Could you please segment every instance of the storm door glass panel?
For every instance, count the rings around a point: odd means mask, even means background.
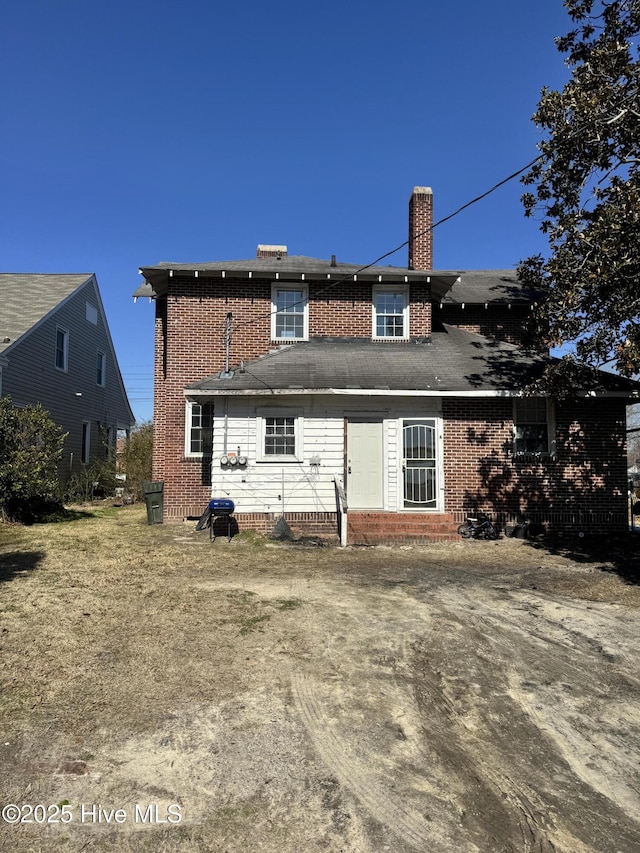
[[[403,464],[404,486],[404,508],[435,508],[437,496],[436,485],[437,480],[436,471],[436,432],[434,420],[403,421]]]
[[[299,339],[304,338],[304,321],[306,300],[304,291],[300,290],[278,289],[275,297],[276,307],[275,330],[275,337],[279,339]]]

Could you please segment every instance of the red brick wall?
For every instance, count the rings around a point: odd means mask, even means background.
[[[170,279],[167,297],[156,302],[155,371],[155,406],[154,479],[164,481],[165,517],[179,519],[193,514],[196,507],[204,509],[210,497],[209,467],[200,460],[185,457],[185,385],[203,379],[225,368],[224,332],[227,312],[232,312],[231,366],[246,362],[268,352],[275,345],[271,338],[271,280],[253,280],[214,279],[175,276]],[[308,282],[309,288],[309,336],[351,336],[372,339],[372,284],[348,282],[327,291],[327,283]],[[410,287],[410,332],[413,337],[429,336],[431,332],[431,308],[427,283]]]
[[[504,516],[522,511],[559,522],[567,513],[596,511],[602,519],[626,519],[626,473],[624,447],[624,401],[588,400],[557,405],[557,458],[540,461],[512,459],[512,401],[497,399],[443,399],[445,454],[446,512],[459,514],[476,506]],[[233,312],[233,330],[230,360],[232,365],[267,352],[273,346],[270,337],[271,281],[224,281],[178,276],[171,279],[168,296],[156,302],[154,449],[154,479],[165,481],[165,518],[178,520],[202,511],[210,498],[208,462],[185,458],[185,385],[219,372],[225,366],[224,333],[226,313]],[[310,283],[310,336],[325,335],[371,337],[371,284],[349,283],[317,295],[325,285]],[[411,288],[411,336],[429,335],[431,327],[431,312],[426,284]],[[515,328],[502,327],[501,335],[515,335]],[[477,331],[484,315],[479,309]]]
[[[443,403],[444,443],[445,510],[458,513],[481,509],[504,521],[521,512],[549,527],[559,529],[575,527],[592,518],[594,525],[626,529],[627,518],[625,428],[625,401],[594,399],[557,402],[555,409],[556,435],[556,457],[546,459],[517,459],[513,457],[512,401],[497,399],[474,400],[444,399]]]

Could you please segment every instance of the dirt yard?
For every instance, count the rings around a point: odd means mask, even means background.
[[[274,543],[249,535],[213,543],[193,526],[147,526],[143,507],[81,512],[74,521],[28,528],[0,526],[0,789],[3,805],[0,850],[10,853],[77,851],[261,853],[508,853],[638,853],[640,841],[640,548],[620,542],[601,553],[544,547],[513,539],[404,548],[336,548]]]

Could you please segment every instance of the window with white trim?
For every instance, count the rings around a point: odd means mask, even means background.
[[[56,332],[55,363],[56,368],[63,371],[67,371],[68,365],[69,332],[60,327],[57,327]]]
[[[200,456],[212,454],[213,430],[213,415],[214,409],[213,404],[207,403],[200,404],[193,402],[187,402],[186,429],[186,444],[185,451],[187,456]]]
[[[302,418],[290,412],[265,413],[258,417],[258,436],[259,443],[257,457],[260,461],[299,461],[302,454]]]
[[[292,341],[308,339],[308,288],[304,286],[273,283],[272,291],[271,336],[273,340]]]
[[[397,288],[375,287],[373,291],[373,302],[372,306],[373,318],[373,339],[409,339],[409,295],[408,288],[401,287]]]
[[[552,401],[545,398],[533,397],[523,397],[514,400],[513,416],[514,424],[514,456],[538,456],[549,455],[555,452],[555,445]]]
[[[97,351],[96,366],[96,381],[97,385],[104,387],[106,383],[106,357],[105,352]]]

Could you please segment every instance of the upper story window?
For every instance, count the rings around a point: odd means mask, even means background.
[[[379,288],[375,287],[373,294],[373,337],[379,339],[409,339],[409,299],[408,288]]]
[[[59,327],[56,330],[55,367],[66,372],[68,368],[68,355],[69,335],[67,331]]]
[[[545,398],[518,398],[514,400],[514,456],[540,456],[555,453],[555,433],[553,419],[553,407],[551,401]]]
[[[97,385],[104,387],[106,383],[106,356],[104,352],[99,351],[97,352],[96,367],[96,381]]]
[[[186,444],[185,451],[187,456],[200,456],[212,454],[213,430],[213,404],[200,404],[190,401],[187,405],[186,430]]]
[[[272,294],[271,337],[275,340],[292,341],[308,339],[308,288],[304,286],[272,284]]]
[[[97,326],[98,320],[98,312],[96,307],[91,303],[87,301],[86,304],[86,320],[92,324]]]

